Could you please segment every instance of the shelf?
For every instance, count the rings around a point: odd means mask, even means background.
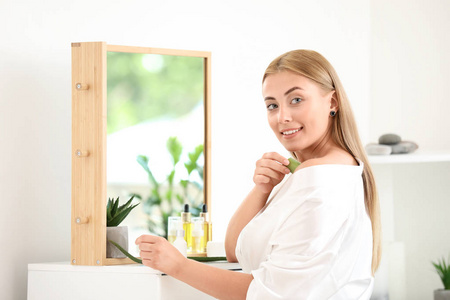
[[[418,150],[414,152],[409,154],[402,154],[380,155],[377,156],[371,155],[368,156],[369,160],[372,165],[393,164],[402,164],[417,163],[440,162],[450,162],[450,151],[420,151]]]
[[[28,264],[28,271],[47,271],[74,272],[97,273],[119,273],[142,274],[147,274],[162,275],[163,273],[157,270],[136,263],[130,264],[117,265],[107,266],[79,266],[71,265],[69,261],[65,262],[36,263]],[[241,270],[240,264],[236,263],[230,263],[226,261],[218,261],[216,262],[204,262],[201,264],[206,264],[218,268],[228,270]]]

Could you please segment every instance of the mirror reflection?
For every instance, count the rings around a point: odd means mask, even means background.
[[[108,52],[107,57],[107,198],[120,198],[121,204],[126,202],[132,195],[136,195],[134,202],[140,202],[139,206],[124,222],[129,228],[130,244],[134,243],[135,238],[144,233],[153,233],[167,237],[167,217],[173,215],[179,215],[185,203],[190,204],[192,213],[196,215],[203,201],[203,168],[204,164],[203,149],[205,127],[204,112],[204,58],[164,55],[115,52]]]

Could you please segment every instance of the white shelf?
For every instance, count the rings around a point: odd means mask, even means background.
[[[95,273],[119,273],[142,274],[147,274],[162,275],[163,273],[157,270],[138,264],[117,265],[107,266],[87,266],[71,265],[69,261],[64,262],[36,263],[28,264],[28,271],[50,271],[54,272],[58,271],[63,272],[72,272]],[[240,264],[236,263],[230,263],[226,261],[218,261],[216,262],[202,262],[205,264],[213,266],[217,268],[228,270],[241,270]]]
[[[418,150],[414,152],[409,154],[402,154],[380,155],[376,156],[372,155],[368,156],[370,163],[374,165],[389,164],[403,164],[416,163],[439,162],[450,162],[450,151],[422,151]]]

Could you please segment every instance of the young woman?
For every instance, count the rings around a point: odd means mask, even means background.
[[[270,126],[281,143],[301,164],[290,176],[287,158],[277,153],[267,153],[257,162],[254,177],[255,186],[239,207],[230,221],[227,231],[225,245],[228,261],[238,261],[243,269],[243,273],[221,270],[183,258],[165,239],[152,236],[141,236],[136,242],[140,248],[144,264],[168,274],[220,299],[369,299],[373,288],[373,275],[379,264],[381,253],[381,231],[379,207],[374,179],[366,156],[359,138],[351,108],[339,78],[330,63],[317,52],[306,50],[296,50],[284,54],[274,60],[267,68],[263,78],[263,95]]]

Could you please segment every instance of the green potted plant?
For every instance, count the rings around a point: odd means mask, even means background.
[[[450,259],[446,262],[444,258],[440,259],[437,263],[433,262],[432,263],[442,282],[444,286],[444,289],[439,289],[434,291],[434,300],[450,300]]]
[[[107,204],[107,258],[123,258],[126,256],[120,251],[112,244],[108,241],[113,241],[118,244],[124,249],[128,250],[128,226],[119,226],[122,221],[126,218],[133,208],[140,204],[131,205],[134,198],[134,194],[125,204],[119,206],[119,196],[117,199],[109,198]]]

